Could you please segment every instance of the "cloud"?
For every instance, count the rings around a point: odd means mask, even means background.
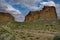
[[[17,14],[12,15],[15,17],[15,21],[20,22],[24,22],[25,18],[25,16]]]
[[[16,9],[9,4],[4,1],[5,0],[0,0],[0,12],[7,12],[11,14],[13,17],[14,15],[15,21],[19,22],[23,22],[24,20],[24,16],[22,16],[20,11]]]
[[[48,0],[48,2],[44,2],[43,0],[12,0],[10,1],[16,4],[21,4],[22,6],[26,6],[28,8],[32,11],[35,10],[33,11],[40,10],[44,7],[42,6],[55,6],[56,8],[56,10],[59,17],[60,15],[60,5],[59,7],[60,4],[53,3],[55,2],[52,0]],[[36,3],[42,4],[41,5],[40,4],[38,8],[36,5]]]
[[[42,5],[47,6],[55,6],[55,3],[53,1],[49,1],[47,2],[41,2]]]
[[[56,4],[56,7],[57,15],[60,16],[60,4]]]
[[[0,10],[1,8],[0,12],[2,10],[3,12],[3,10],[10,13],[10,12],[14,14],[20,14],[22,13],[18,10],[14,8],[3,0],[0,0]]]
[[[58,3],[59,4],[54,3],[54,1],[52,0],[48,0],[48,2],[41,2],[42,5],[47,6],[55,6],[56,8],[57,15],[60,20],[60,4]]]
[[[43,0],[10,0],[10,2],[13,2],[15,4],[19,4],[26,7],[32,11],[40,10],[44,7],[42,6],[55,6],[55,2],[54,4],[53,0],[48,0],[48,2],[44,2]],[[38,5],[37,4],[39,4],[39,8]]]
[[[15,3],[26,4],[33,5],[37,2],[40,2],[42,0],[11,0],[11,2]]]
[[[39,3],[39,5],[42,0],[11,0],[11,2],[13,2],[15,4],[19,4],[26,7],[31,10],[37,10],[41,8],[39,7],[37,7],[37,3]]]
[[[57,11],[58,16],[60,16],[60,10],[59,12],[60,8],[59,4],[56,4],[52,1],[54,0],[48,0],[48,2],[44,2],[43,0],[9,0],[9,3],[14,4],[12,5],[19,4],[25,7],[26,7],[32,11],[40,10],[44,7],[42,6],[55,6]],[[23,22],[25,18],[23,18],[25,17],[21,15],[21,13],[22,12],[14,8],[9,4],[7,3],[3,0],[4,1],[0,0],[0,8],[1,10],[0,11],[5,11],[10,13],[15,17],[15,21],[22,22]],[[39,7],[36,5],[39,4]],[[18,15],[19,13],[20,15]],[[18,13],[18,14],[17,15],[17,13]]]

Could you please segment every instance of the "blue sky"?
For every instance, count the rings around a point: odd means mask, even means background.
[[[1,6],[0,6],[1,8],[0,9],[7,11],[7,12],[10,12],[10,13],[18,13],[20,16],[23,15],[22,17],[19,18],[23,19],[23,16],[26,16],[28,14],[29,11],[37,11],[37,10],[40,10],[42,8],[42,5],[47,5],[48,6],[48,5],[52,5],[56,7],[56,11],[57,11],[58,17],[60,16],[60,0],[0,0],[0,4]],[[46,2],[46,4],[43,4],[44,2]],[[49,1],[50,3],[48,4]],[[51,3],[50,1],[52,1]],[[0,10],[1,11],[1,10]],[[20,14],[19,13],[20,13]]]
[[[28,12],[32,10],[28,10],[30,9],[20,4],[15,3],[17,4],[11,3],[11,1],[9,0],[4,0],[16,9],[22,12],[22,15],[27,15]],[[60,0],[51,0],[53,1],[57,4],[59,4],[60,2]],[[36,6],[38,6],[39,8],[40,4],[39,1],[38,3],[37,1]],[[45,2],[51,1],[49,0],[42,0]]]
[[[55,3],[60,3],[60,0],[54,0]]]
[[[19,4],[9,3],[11,1],[9,0],[4,0],[11,5],[13,7],[18,10],[22,12],[22,15],[25,15],[23,16],[27,15],[27,14],[30,10],[26,7]]]
[[[27,15],[25,14],[30,10],[28,8],[17,4],[18,5],[11,5],[18,10],[20,10],[21,11],[23,15]]]

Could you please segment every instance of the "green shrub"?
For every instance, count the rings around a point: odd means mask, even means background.
[[[60,35],[56,35],[53,39],[54,40],[60,40]]]

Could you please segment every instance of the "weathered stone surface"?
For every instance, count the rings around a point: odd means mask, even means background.
[[[27,16],[25,18],[25,22],[29,22],[37,20],[40,18],[40,14],[39,11],[34,11],[36,12],[29,12]]]
[[[25,22],[30,22],[36,20],[42,20],[51,21],[55,21],[56,23],[57,19],[57,15],[56,10],[54,6],[44,6],[44,8],[42,10],[33,12],[29,12],[25,17]]]
[[[9,21],[15,20],[14,19],[14,18],[11,14],[2,12],[0,12],[0,22]]]

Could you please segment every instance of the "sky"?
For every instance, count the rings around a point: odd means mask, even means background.
[[[42,9],[44,5],[45,6],[55,6],[56,8],[56,10],[58,18],[59,18],[60,14],[60,0],[0,0],[0,12],[4,11],[2,12],[8,12],[14,16],[15,20],[15,21],[22,22],[24,21],[25,17],[29,12],[30,11],[37,11],[38,9],[38,11]]]

